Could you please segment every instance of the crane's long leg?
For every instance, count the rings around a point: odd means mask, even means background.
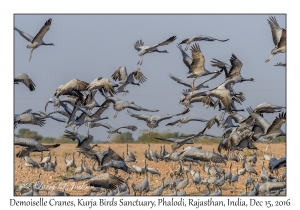
[[[265,150],[266,152],[270,146],[270,141],[269,143],[268,141],[267,146]],[[271,147],[270,150],[271,152]]]
[[[270,144],[272,142],[269,142],[267,146],[266,151],[269,147],[270,149],[270,153],[272,153],[271,147]]]
[[[144,55],[140,56],[139,63],[138,61],[137,65],[142,65],[143,56]]]
[[[221,116],[222,118],[223,120],[226,113],[226,111],[224,111]]]
[[[30,53],[29,63],[31,61],[33,50],[36,48],[33,48]]]
[[[116,112],[114,116],[114,118],[116,118],[118,114],[118,112]]]
[[[150,128],[150,133],[149,131],[148,136],[151,136],[152,128]]]
[[[22,169],[22,158],[21,158],[19,163],[19,167],[18,168]]]
[[[143,56],[142,54],[141,59],[140,65],[142,65],[143,61],[143,58],[144,54]]]
[[[126,85],[123,90],[123,95],[121,96],[126,96],[126,92],[127,94],[126,89]]]
[[[278,175],[279,175],[278,169],[275,169],[276,178],[279,180],[280,180]]]
[[[270,54],[272,55],[265,61],[266,63],[270,61],[274,56],[274,54]]]
[[[191,87],[192,91],[192,93],[195,89],[195,84],[194,86],[195,81],[198,77],[194,79],[192,83],[192,89]]]
[[[237,190],[237,188],[234,184],[234,183],[231,184],[234,186]]]

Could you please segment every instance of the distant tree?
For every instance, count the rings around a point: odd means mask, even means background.
[[[57,139],[50,137],[45,137],[39,141],[42,143],[55,143],[53,142]]]
[[[273,143],[285,143],[286,141],[286,136],[278,136],[280,137],[276,137],[272,142]],[[268,141],[269,140],[265,140],[262,138],[261,137],[258,141],[258,142],[267,143]]]
[[[201,137],[197,139],[194,141],[195,143],[210,144],[216,144],[221,143],[219,142],[223,139],[221,138],[215,138],[204,136],[202,137]]]
[[[18,134],[15,135],[18,137],[19,137],[23,136],[26,131],[30,131],[30,129],[25,128],[21,128],[20,130],[19,128]]]
[[[118,134],[114,134],[112,138],[108,141],[111,143],[134,143],[134,139],[131,132],[123,132],[125,133]]]
[[[34,139],[38,141],[44,138],[43,137],[43,136],[39,134],[37,133],[39,132],[33,131],[29,130],[31,129],[21,128],[23,129],[19,129],[18,134],[14,135],[17,137],[22,138],[30,138]]]
[[[59,136],[59,137],[55,139],[53,143],[74,143],[75,144],[76,143],[77,145],[78,141],[77,140],[73,141],[72,139],[66,138],[62,136]]]
[[[152,132],[150,136],[149,137],[148,132],[144,131],[138,138],[136,142],[137,143],[168,143],[170,142],[162,141],[154,138],[179,138],[184,134],[179,135],[179,132],[174,132],[172,133],[168,131],[162,132],[163,133],[157,132]]]

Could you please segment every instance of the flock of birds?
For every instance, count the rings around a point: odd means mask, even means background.
[[[145,108],[134,103],[115,97],[121,93],[124,97],[130,92],[126,89],[131,85],[141,86],[147,79],[139,67],[128,74],[125,65],[112,72],[112,79],[99,77],[89,83],[75,78],[58,87],[55,92],[45,105],[45,111],[33,111],[29,109],[20,114],[14,114],[14,125],[15,129],[19,124],[31,124],[44,127],[47,117],[64,124],[66,129],[73,126],[73,131],[65,130],[65,137],[78,142],[76,149],[72,154],[72,159],[64,158],[67,172],[74,167],[74,175],[62,179],[79,181],[86,180],[91,187],[89,195],[174,195],[186,195],[185,188],[193,185],[200,191],[201,186],[205,186],[209,192],[201,195],[222,195],[222,187],[236,183],[247,173],[245,180],[246,190],[242,195],[286,195],[286,170],[279,176],[279,169],[286,166],[286,157],[276,158],[263,153],[264,160],[269,161],[267,169],[263,163],[260,177],[252,165],[258,162],[256,152],[247,159],[241,152],[246,148],[253,150],[258,150],[254,143],[261,138],[269,141],[266,150],[271,149],[270,144],[276,137],[286,135],[281,129],[286,120],[285,107],[264,102],[253,108],[247,107],[248,116],[244,117],[238,112],[246,110],[236,108],[236,103],[242,104],[246,99],[244,93],[234,90],[234,84],[255,80],[242,77],[241,70],[243,65],[236,55],[232,54],[229,64],[214,58],[211,65],[220,69],[216,71],[208,71],[205,67],[205,58],[198,43],[194,43],[191,47],[191,58],[186,52],[191,43],[199,41],[216,41],[225,42],[230,39],[222,40],[208,36],[200,35],[183,40],[177,46],[188,69],[189,77],[193,81],[185,81],[170,74],[170,78],[178,83],[188,88],[182,92],[180,103],[185,109],[180,113],[161,115],[139,114],[137,112],[158,112],[159,110],[149,107]],[[150,129],[149,134],[165,120],[185,115],[193,108],[192,103],[201,103],[208,108],[219,108],[223,113],[206,120],[198,117],[186,117],[180,118],[166,124],[166,126],[182,125],[191,121],[197,121],[205,123],[204,128],[197,133],[178,138],[156,138],[162,141],[172,142],[171,151],[167,152],[165,146],[161,147],[161,153],[156,153],[150,149],[150,143],[145,153],[144,167],[137,165],[137,157],[127,149],[126,153],[128,157],[119,155],[111,148],[101,152],[93,149],[97,144],[90,146],[94,136],[89,134],[89,129],[100,127],[106,128],[109,137],[123,129],[135,131],[139,128],[135,125],[126,125],[116,128],[102,121],[109,118],[102,115],[111,105],[116,112],[114,119],[122,111],[126,109],[129,116],[145,122]],[[50,150],[57,148],[61,144],[44,145],[33,139],[15,137],[14,144],[23,148],[16,154],[16,158],[24,159],[26,167],[39,170],[56,172],[57,160],[56,155],[52,162]],[[205,132],[215,124],[223,130],[222,140],[217,148],[218,152],[205,150],[200,147],[188,146],[179,151],[186,144],[193,145],[194,141],[202,136],[218,137]],[[148,167],[147,161],[152,161],[158,164],[167,164],[167,162],[178,162],[178,168],[171,173],[169,181],[165,181],[166,177],[162,177],[161,186],[156,189],[151,189],[147,173],[162,175],[157,169]],[[275,47],[266,62],[270,61],[275,54],[286,52],[286,30],[279,27],[275,17],[270,17],[269,22]],[[43,37],[50,28],[52,21],[50,17],[34,38],[28,34],[16,28],[14,29],[31,44],[26,46],[31,49],[29,61],[31,60],[33,51],[41,45],[55,45],[52,43],[48,44],[43,42]],[[170,44],[176,40],[177,36],[173,36],[162,42],[151,46],[145,46],[141,39],[134,44],[140,58],[137,64],[142,66],[144,54],[155,52],[162,53],[168,52],[157,48]],[[28,186],[21,183],[15,191],[22,195],[39,195],[41,173],[39,172],[38,181]],[[27,74],[23,73],[14,76],[14,84],[23,83],[33,92],[36,86]],[[217,87],[211,88],[204,84],[220,76],[224,71],[225,77],[224,82]],[[127,180],[132,178],[132,173],[145,178],[139,183],[132,183],[131,191]],[[263,114],[280,112],[271,124],[263,117]],[[79,134],[78,129],[83,125],[88,125],[88,131],[85,137]],[[29,156],[34,152],[41,152],[40,162],[34,160]],[[103,96],[104,102],[100,105],[95,99],[95,95],[99,92]],[[83,156],[79,159],[82,165],[75,164],[75,151]],[[195,84],[198,78],[213,75],[200,84]],[[55,190],[50,195],[69,195],[68,193]],[[222,166],[230,161],[230,171],[226,173]],[[46,113],[49,102],[55,107],[53,112]],[[236,165],[236,173],[232,174],[231,167]],[[165,194],[168,189],[174,190],[173,194]],[[43,157],[44,151],[48,151],[48,156]],[[275,66],[285,66],[285,64],[279,63]],[[185,49],[181,49],[183,44],[187,44]],[[92,164],[92,171],[87,165]],[[23,167],[20,161],[19,169]],[[124,174],[118,176],[119,171]],[[209,176],[204,178],[204,173]]]

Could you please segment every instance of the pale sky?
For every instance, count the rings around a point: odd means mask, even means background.
[[[14,30],[14,74],[23,73],[28,74],[36,85],[36,90],[32,92],[22,84],[14,85],[14,113],[21,113],[29,108],[35,111],[44,111],[45,104],[59,86],[75,78],[89,82],[98,77],[107,77],[112,80],[111,76],[118,67],[126,66],[128,73],[138,67],[137,63],[139,59],[138,53],[133,46],[136,41],[142,39],[145,45],[153,45],[161,42],[174,35],[178,38],[171,44],[158,48],[162,50],[166,50],[170,53],[156,53],[146,54],[142,65],[140,69],[147,78],[147,82],[139,86],[127,85],[129,92],[125,98],[119,93],[115,97],[128,101],[149,109],[159,109],[157,113],[131,111],[137,114],[156,114],[161,115],[178,113],[184,110],[184,106],[179,104],[182,90],[187,88],[177,83],[168,77],[169,73],[179,78],[190,81],[187,77],[188,68],[183,64],[181,54],[176,45],[183,40],[198,34],[206,35],[219,39],[230,39],[226,42],[210,42],[202,41],[198,43],[205,58],[205,66],[208,71],[218,70],[210,65],[213,58],[229,63],[232,52],[243,62],[241,73],[244,78],[254,78],[254,82],[245,82],[234,85],[235,90],[243,92],[246,98],[242,105],[236,104],[238,108],[254,107],[263,102],[286,106],[286,71],[284,67],[277,67],[273,65],[279,62],[286,63],[286,54],[276,54],[269,63],[265,63],[274,47],[270,27],[267,20],[270,16],[275,16],[280,27],[286,28],[286,15],[273,13],[266,15],[14,15],[14,26],[33,36],[39,31],[48,18],[52,18],[52,25],[44,37],[44,43],[54,43],[56,46],[41,46],[34,51],[31,62],[27,62],[31,50],[26,48],[29,43]],[[115,112],[111,106],[102,116],[108,116],[108,120],[102,121],[114,127],[132,124],[137,126],[138,130],[149,129],[144,121],[138,120],[127,115],[125,110],[119,113],[117,119],[113,118]],[[35,131],[44,136],[57,137],[64,134],[65,124],[47,118],[46,124],[42,127],[34,125],[19,125],[15,132],[16,134],[20,128],[28,128]],[[165,125],[182,117],[178,116],[161,122],[155,131],[167,131],[189,134],[198,132],[204,128],[205,123],[199,122],[191,122],[179,128],[175,126],[170,127]],[[184,116],[194,116],[209,120],[214,116],[222,113],[216,109],[204,107],[202,103],[194,103],[192,110]],[[106,140],[107,134],[104,127],[90,129],[90,133],[96,139]],[[215,88],[224,81],[225,76],[223,72],[219,77],[207,83],[210,89]],[[208,133],[221,136],[223,130],[214,126]],[[278,113],[263,115],[271,124]],[[86,135],[87,129],[84,125],[79,128],[79,134]],[[104,102],[104,98],[97,92],[96,100],[100,104]],[[209,76],[198,78],[197,83],[206,80]],[[47,109],[47,113],[54,110],[50,103]],[[140,134],[139,130],[133,133],[135,138]],[[240,112],[243,116],[248,117],[248,112]],[[285,123],[281,129],[286,132]],[[187,52],[191,57],[190,48]]]

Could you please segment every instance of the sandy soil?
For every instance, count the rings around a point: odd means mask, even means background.
[[[38,177],[38,173],[41,172],[41,181],[43,185],[43,189],[47,188],[51,191],[53,189],[63,191],[63,187],[66,187],[66,192],[72,195],[84,195],[90,190],[85,181],[76,182],[72,181],[65,181],[60,178],[64,176],[69,177],[73,175],[73,170],[72,169],[67,172],[64,160],[64,154],[70,154],[77,149],[75,149],[76,144],[63,144],[56,148],[51,150],[51,156],[57,155],[57,163],[56,172],[46,172],[41,169],[29,169],[25,167],[23,159],[22,164],[22,169],[19,167],[20,159],[15,157],[14,174],[14,184],[16,188],[21,183],[27,183],[36,182]],[[169,174],[178,168],[178,162],[166,162],[162,161],[158,162],[148,161],[148,167],[156,168],[161,173],[161,177],[149,174],[150,191],[146,194],[151,196],[151,191],[155,189],[161,185],[161,178],[164,177],[167,182],[170,178]],[[239,177],[239,182],[234,185],[236,186],[223,185],[222,190],[223,195],[237,195],[245,191],[245,180],[249,175],[244,175]],[[129,144],[129,150],[135,154],[138,161],[137,165],[144,166],[145,152],[148,147],[148,144]],[[126,154],[126,144],[101,144],[99,148],[95,147],[94,150],[105,151],[109,146],[120,155],[122,156],[123,152]],[[205,186],[201,186],[199,191],[192,182],[191,175],[189,178],[189,185],[184,189],[188,195],[199,195],[207,192],[207,188]],[[277,159],[286,154],[286,145],[282,143],[272,144],[272,151]],[[141,182],[144,179],[145,175],[141,175],[131,174],[128,182],[129,182],[130,187],[133,182],[137,184]],[[260,174],[262,165],[262,153],[257,151],[258,161],[254,167],[260,178]],[[193,146],[202,146],[204,150],[217,150],[218,144],[205,145],[197,144]],[[195,170],[200,170],[200,174],[204,178],[209,176],[203,171],[202,166],[196,165],[191,166]],[[241,162],[237,163],[233,161],[232,164],[232,173],[236,174],[236,167],[241,168]],[[151,144],[151,150],[159,152],[160,148],[163,144]],[[40,161],[40,153],[32,153],[31,157],[38,162]],[[230,160],[225,167],[224,163],[219,166],[227,172],[229,170]],[[256,144],[259,150],[264,150],[267,144]],[[118,175],[125,179],[128,176],[125,172],[119,171]],[[78,154],[77,152],[75,156],[77,167],[81,164]],[[253,155],[252,151],[245,149],[242,153],[245,155]],[[163,195],[174,193],[169,188],[163,192]],[[88,159],[88,166],[92,169],[93,162]],[[170,145],[166,143],[166,150],[171,153]],[[15,154],[22,148],[19,146],[15,146]],[[41,189],[40,194],[42,195],[46,195],[46,191]],[[267,168],[269,161],[265,161],[265,168]],[[281,175],[284,169],[279,169],[279,175]],[[100,173],[93,171],[93,175],[97,175]],[[114,170],[110,170],[110,173],[114,174]],[[66,158],[71,160],[71,155]],[[129,163],[128,164],[133,165],[136,163]],[[182,151],[181,147],[178,151]],[[47,152],[43,154],[46,156]]]

